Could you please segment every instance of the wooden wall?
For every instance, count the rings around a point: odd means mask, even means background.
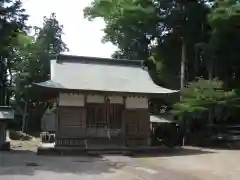
[[[63,106],[59,106],[58,111],[58,131],[57,136],[60,137],[81,137],[85,136],[86,122],[86,111],[84,107],[77,107]]]
[[[101,104],[105,103],[106,97],[98,95],[89,95],[85,96],[81,95],[71,95],[61,94],[59,97],[59,102],[57,124],[56,141],[56,145],[87,146],[94,144],[110,145],[135,146],[142,146],[149,145],[150,129],[149,121],[150,117],[148,111],[148,98],[130,97],[124,98],[120,96],[114,96],[108,97],[109,102],[109,106],[114,106],[114,104],[122,105],[122,121],[120,129],[110,129],[103,127],[91,127],[87,125],[87,108],[88,104],[92,104],[97,103]]]

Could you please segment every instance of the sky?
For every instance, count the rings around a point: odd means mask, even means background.
[[[30,15],[29,19],[28,24],[34,26],[41,26],[43,22],[43,16],[50,16],[51,12],[55,12],[58,20],[60,24],[64,25],[64,31],[65,35],[63,37],[64,42],[67,44],[70,51],[66,54],[86,56],[101,57],[111,57],[112,53],[116,50],[116,47],[109,43],[102,44],[101,40],[104,35],[103,29],[105,25],[102,19],[97,19],[93,21],[89,21],[83,17],[83,10],[86,6],[90,5],[92,0],[23,0],[23,6],[26,10],[27,14]]]

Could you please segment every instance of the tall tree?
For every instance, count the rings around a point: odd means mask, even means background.
[[[223,82],[222,93],[224,99],[224,93],[239,87],[240,79],[240,65],[238,60],[240,57],[239,45],[240,35],[239,31],[240,23],[240,5],[239,0],[161,0],[95,0],[91,5],[85,9],[85,16],[90,20],[98,17],[103,18],[106,24],[105,32],[104,41],[110,41],[118,47],[119,51],[115,52],[114,56],[119,57],[125,57],[131,59],[150,59],[146,63],[150,68],[154,75],[154,80],[161,85],[172,88],[180,89],[180,81],[182,89],[185,84],[192,84],[198,76],[212,81],[197,82],[201,85],[205,83],[209,83],[207,89],[211,89],[211,93],[209,99],[214,98],[214,94],[219,94],[214,89],[214,77]],[[200,95],[196,86],[191,86],[191,88],[196,94]],[[204,101],[208,102],[208,99],[199,99],[200,105]],[[189,105],[191,112],[191,102],[187,101]],[[183,96],[182,104],[186,104]]]
[[[8,80],[8,77],[11,71],[11,69],[13,61],[13,55],[14,51],[13,47],[16,41],[16,37],[19,32],[23,32],[26,28],[25,23],[27,19],[28,16],[25,14],[25,10],[22,8],[22,4],[20,0],[1,0],[0,3],[0,83],[0,105],[5,105],[9,103],[8,88],[10,84]]]
[[[212,5],[211,11],[208,15],[208,22],[211,28],[209,36],[209,40],[203,43],[199,43],[197,47],[201,50],[199,54],[201,63],[205,64],[206,69],[208,72],[208,81],[190,82],[188,88],[184,89],[182,101],[176,104],[176,108],[181,115],[188,114],[192,114],[192,112],[206,110],[208,113],[209,122],[211,122],[213,118],[215,109],[223,109],[218,107],[224,103],[225,108],[230,112],[237,107],[236,104],[239,104],[239,90],[234,88],[239,88],[239,82],[240,78],[239,69],[240,65],[238,60],[240,57],[239,50],[239,43],[238,43],[240,35],[238,30],[240,25],[240,5],[238,0],[216,0]],[[228,119],[237,118],[229,115],[230,113],[225,113],[225,115],[222,113],[218,113],[218,117],[215,119],[221,119],[228,114]],[[219,82],[217,87],[216,85],[216,81],[213,80],[214,77],[218,78],[223,81],[221,87]],[[229,95],[231,96],[229,102]],[[219,91],[220,87],[222,91]],[[234,92],[234,96],[231,92]]]
[[[152,34],[156,34],[156,26],[158,19],[155,9],[151,1],[138,0],[136,1],[130,0],[126,1],[122,0],[103,0],[97,1],[93,1],[92,6],[88,7],[84,10],[86,17],[91,20],[97,17],[103,18],[106,23],[106,28],[104,29],[105,35],[103,38],[103,42],[110,41],[120,49],[115,54],[116,57],[123,57],[131,59],[147,59],[149,55],[148,47],[154,37],[153,38]]]
[[[240,54],[239,50],[240,46],[239,44],[240,38],[240,33],[239,29],[240,25],[240,5],[238,0],[216,0],[211,13],[209,15],[209,22],[212,28],[211,38],[208,44],[211,54],[212,59],[210,59],[213,63],[215,71],[214,74],[215,76],[224,81],[225,85],[229,88],[235,88],[239,86],[240,80],[240,66],[239,62]]]
[[[50,54],[54,54],[63,52],[68,50],[67,45],[62,41],[63,30],[63,26],[59,24],[54,13],[53,13],[48,17],[44,17],[44,22],[42,28],[36,28],[36,33],[35,37],[22,37],[22,42],[21,49],[19,49],[19,60],[17,64],[17,70],[15,92],[15,105],[19,107],[24,115],[29,114],[28,119],[34,119],[34,121],[28,122],[37,128],[41,127],[40,126],[40,120],[43,114],[50,104],[40,100],[36,98],[36,94],[31,87],[33,83],[45,81],[50,79]],[[23,121],[23,131],[25,128],[24,121]]]
[[[171,78],[176,80],[171,85],[179,84],[176,88],[180,86],[180,81],[181,47],[183,41],[186,51],[186,55],[185,59],[189,59],[186,63],[187,75],[187,79],[192,80],[197,74],[195,69],[194,71],[195,51],[195,43],[207,41],[207,32],[208,28],[207,21],[207,15],[210,8],[206,2],[202,0],[189,1],[181,0],[177,1],[171,0],[167,1],[161,0],[148,1],[144,0],[95,0],[90,7],[85,8],[85,16],[90,20],[99,17],[103,18],[106,23],[106,28],[104,29],[105,35],[103,39],[105,41],[109,41],[118,46],[119,50],[114,55],[118,57],[125,57],[131,59],[140,59],[147,60],[151,55],[156,62],[161,64],[162,75],[167,73]],[[168,85],[167,83],[172,81],[164,81],[162,77],[163,84]]]

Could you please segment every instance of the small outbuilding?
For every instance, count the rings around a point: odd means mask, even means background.
[[[6,139],[7,132],[6,134],[7,122],[14,119],[14,113],[11,107],[1,106],[0,107],[0,150],[8,150],[10,147],[10,141],[9,143]]]

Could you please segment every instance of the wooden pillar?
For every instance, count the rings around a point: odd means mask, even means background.
[[[56,126],[55,129],[55,146],[59,145],[59,95],[58,93],[57,100],[57,108],[56,106],[57,110],[56,108],[55,123],[56,121],[55,126]]]
[[[0,150],[5,143],[6,139],[6,126],[5,122],[1,122],[0,120]]]
[[[123,140],[124,140],[124,144],[125,144],[126,132],[126,124],[125,120],[126,106],[126,98],[124,95],[123,100],[123,107],[122,118],[122,122],[121,131],[123,132],[121,132]]]

